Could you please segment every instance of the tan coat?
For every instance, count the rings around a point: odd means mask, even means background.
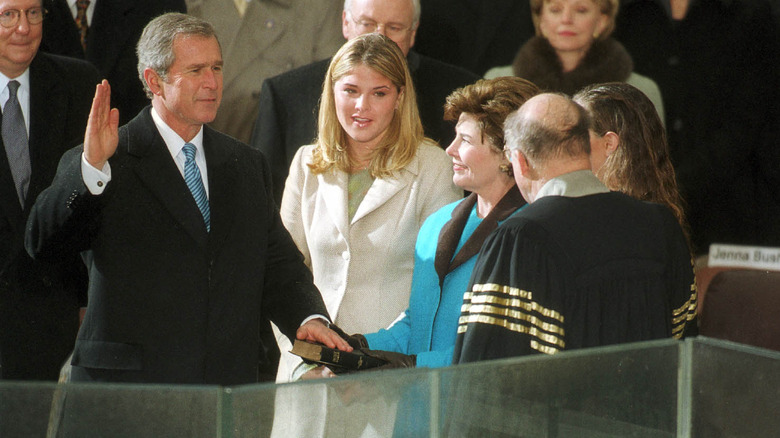
[[[431,143],[423,143],[411,163],[391,177],[376,179],[350,222],[347,211],[348,175],[338,170],[314,176],[308,167],[314,146],[306,146],[300,149],[294,158],[286,184],[281,207],[282,220],[304,256],[306,264],[310,267],[333,321],[348,333],[368,333],[389,326],[408,306],[414,260],[414,245],[419,228],[427,217],[441,207],[462,198],[464,192],[452,183],[452,162],[442,149]],[[276,381],[288,381],[299,360],[288,352],[291,347],[288,339],[276,331],[278,344],[282,355]]]
[[[344,3],[340,0],[251,0],[242,19],[238,12],[233,0],[187,0],[188,13],[207,20],[214,25],[222,48],[224,63],[224,85],[223,98],[218,116],[211,126],[246,143],[249,141],[258,111],[259,94],[264,79],[333,55],[345,41],[341,31],[341,14]]]

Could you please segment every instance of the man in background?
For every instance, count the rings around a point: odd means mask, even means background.
[[[261,86],[264,79],[333,55],[343,43],[338,30],[340,0],[187,0],[188,13],[206,20],[213,24],[221,41],[225,64],[224,81],[224,98],[222,108],[211,126],[246,143],[250,140],[257,113]]]
[[[57,380],[61,366],[73,348],[79,321],[78,310],[86,301],[87,280],[84,265],[76,253],[61,259],[45,262],[32,260],[24,248],[25,227],[30,210],[38,194],[52,182],[61,155],[80,142],[85,129],[92,95],[99,78],[98,71],[87,62],[43,53],[38,50],[41,40],[44,14],[40,0],[0,0],[0,106],[2,110],[2,150],[0,154],[0,378],[12,380]]]
[[[135,51],[136,44],[145,25],[153,18],[165,12],[186,12],[185,0],[44,0],[44,7],[49,11],[44,21],[41,50],[49,53],[87,60],[97,68],[102,76],[112,84],[111,104],[120,110],[120,124],[126,123],[148,104],[148,100],[138,79],[135,70],[137,59]]]

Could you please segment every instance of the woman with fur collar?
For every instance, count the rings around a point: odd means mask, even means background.
[[[512,65],[493,68],[486,73],[485,78],[493,78],[501,76],[519,76],[536,84],[543,90],[561,92],[572,95],[585,86],[607,82],[626,82],[636,87],[651,99],[661,119],[665,120],[660,90],[654,81],[633,72],[633,62],[630,55],[622,45],[610,37],[615,25],[615,20],[618,10],[618,0],[530,0],[531,12],[536,32],[536,36],[527,41],[518,52]]]

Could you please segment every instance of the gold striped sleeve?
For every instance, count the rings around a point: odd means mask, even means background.
[[[458,334],[466,333],[469,323],[478,323],[494,325],[516,332],[532,336],[531,347],[543,353],[552,354],[565,347],[564,317],[560,312],[546,308],[533,300],[533,294],[529,291],[502,285],[490,283],[473,285],[472,290],[465,293],[458,328]]]
[[[687,301],[686,301],[679,307],[673,310],[671,322],[672,324],[672,334],[674,338],[679,339],[682,337],[687,324],[695,319],[697,313],[698,301],[698,290],[694,276],[694,280],[690,287],[691,293]]]

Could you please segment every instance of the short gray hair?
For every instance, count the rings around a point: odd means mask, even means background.
[[[173,45],[176,37],[180,35],[194,35],[206,38],[216,37],[216,33],[212,25],[206,21],[196,17],[180,13],[167,13],[157,17],[147,24],[137,44],[136,51],[138,61],[137,68],[139,77],[142,83],[147,97],[151,99],[153,95],[144,77],[144,71],[148,68],[156,72],[163,80],[167,80],[167,74],[174,61]]]
[[[413,16],[412,29],[417,29],[419,22],[421,14],[421,7],[420,0],[408,0],[411,1],[413,6],[414,12]],[[344,3],[343,10],[351,15],[352,0],[345,0]],[[385,1],[383,0],[374,0],[377,1]]]

